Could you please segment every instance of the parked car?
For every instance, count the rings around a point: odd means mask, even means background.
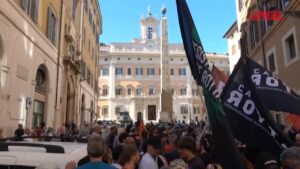
[[[127,124],[132,123],[132,120],[129,115],[129,112],[119,112],[117,115],[117,121],[122,124]]]
[[[33,169],[39,166],[47,165],[51,165],[56,166],[62,169],[66,168],[65,167],[66,163],[73,160],[78,163],[79,161],[84,159],[87,155],[87,143],[63,142],[46,142],[38,141],[28,142],[24,141],[16,142],[8,142],[0,142],[0,168],[7,169]]]

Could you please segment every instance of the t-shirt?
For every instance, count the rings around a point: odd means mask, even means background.
[[[78,169],[116,169],[116,168],[112,166],[102,162],[89,162],[77,168]]]
[[[157,165],[156,161],[150,154],[146,153],[145,156],[144,154],[139,164],[139,168],[137,169],[158,169],[158,163]]]
[[[202,161],[199,157],[194,157],[193,159],[188,162],[188,169],[205,169],[205,167]]]

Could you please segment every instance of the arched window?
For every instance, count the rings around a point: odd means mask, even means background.
[[[46,70],[44,66],[40,66],[37,71],[35,81],[36,79],[36,84],[35,89],[40,92],[46,92],[47,86],[47,81]]]
[[[47,110],[46,108],[47,106],[47,82],[47,73],[46,69],[44,65],[40,65],[37,70],[35,80],[36,80],[35,91],[37,94],[38,92],[40,96],[38,98],[34,98],[33,111],[32,123],[33,127],[37,127],[41,125],[42,122],[45,122]]]

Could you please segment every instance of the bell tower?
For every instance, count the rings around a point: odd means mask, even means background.
[[[141,24],[141,39],[143,43],[150,41],[153,41],[155,42],[160,39],[159,38],[158,30],[159,24],[160,24],[158,19],[152,16],[152,13],[150,7],[148,7],[148,12],[146,17],[142,17],[140,22]]]

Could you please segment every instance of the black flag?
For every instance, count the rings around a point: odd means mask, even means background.
[[[215,97],[217,94],[215,85],[211,71],[210,71],[208,62],[202,45],[191,15],[185,0],[177,0],[177,9],[181,31],[182,37],[184,44],[185,50],[193,76],[197,83],[199,85],[203,87],[206,105],[211,126],[213,136],[215,143],[215,149],[216,157],[215,161],[220,163],[224,169],[244,169],[241,159],[236,146],[225,115],[221,104]]]
[[[254,84],[258,95],[263,101],[267,108],[271,110],[287,112],[300,115],[300,96],[298,95],[293,91],[286,85],[263,67],[248,57],[246,60],[248,68],[249,73]]]
[[[280,131],[271,114],[267,109],[261,102],[256,92],[255,87],[251,81],[251,73],[248,71],[250,70],[247,64],[248,57],[242,57],[236,66],[231,76],[225,87],[221,96],[222,103],[223,103],[225,112],[235,137],[242,142],[247,145],[248,148],[261,152],[268,152],[273,154],[279,156],[282,151],[283,150],[291,145],[291,141]]]
[[[216,87],[214,82],[213,77],[209,68],[209,64],[204,50],[200,39],[196,28],[194,24],[193,20],[185,0],[177,0],[177,8],[180,26],[182,38],[186,54],[191,70],[192,74],[196,81],[198,85],[202,86],[208,90],[212,95],[217,96],[217,94]]]

